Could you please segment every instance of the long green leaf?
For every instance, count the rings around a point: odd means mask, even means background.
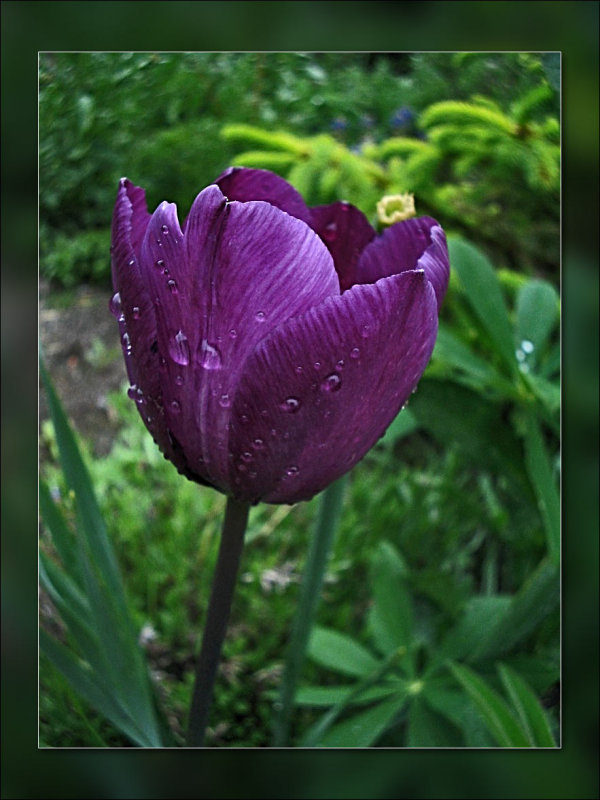
[[[409,653],[412,642],[414,621],[411,595],[406,584],[405,576],[406,570],[403,562],[395,548],[387,542],[381,542],[375,554],[371,568],[371,583],[374,599],[374,603],[368,620],[377,647],[384,656],[403,647]],[[407,663],[411,663],[410,657]]]
[[[516,347],[522,347],[522,343],[526,343],[526,348],[530,359],[536,361],[538,354],[546,343],[558,320],[558,308],[559,300],[557,292],[550,284],[545,281],[535,279],[527,282],[519,291],[516,304]]]
[[[456,747],[465,744],[462,735],[457,727],[449,723],[446,718],[429,707],[422,697],[418,696],[411,702],[408,717],[407,747]]]
[[[120,707],[118,701],[97,684],[92,675],[82,665],[69,649],[55,640],[42,629],[39,633],[41,650],[64,676],[75,690],[82,697],[94,708],[112,722],[136,744],[149,747],[157,746],[155,741],[146,734],[130,717],[126,711]]]
[[[520,675],[503,663],[498,666],[499,673],[507,693],[532,747],[556,747],[549,722],[535,694]]]
[[[66,571],[72,578],[81,582],[81,576],[78,563],[77,545],[76,540],[63,515],[52,499],[45,481],[40,478],[39,485],[39,499],[41,516],[51,535],[53,543]]]
[[[543,439],[538,421],[531,412],[527,417],[525,436],[525,445],[526,465],[535,493],[546,533],[548,551],[551,562],[556,565],[560,558],[560,501],[549,458]]]
[[[558,566],[544,559],[530,577],[513,597],[505,610],[482,638],[469,657],[470,662],[490,658],[496,658],[510,652],[516,645],[537,628],[541,621],[557,608],[559,601],[559,573]]]
[[[327,747],[369,747],[374,745],[406,703],[406,695],[386,700],[371,708],[355,715],[331,728],[323,738],[318,742],[318,746]]]
[[[505,702],[484,680],[469,668],[450,662],[449,667],[457,680],[478,707],[485,721],[490,732],[501,747],[528,747],[529,743],[527,737]]]
[[[398,683],[380,686],[373,686],[359,694],[355,694],[355,687],[349,686],[309,686],[298,688],[295,699],[295,704],[302,706],[327,707],[343,703],[349,705],[363,705],[397,693],[399,689]]]
[[[369,651],[349,636],[315,625],[311,635],[308,648],[308,653],[311,658],[322,666],[353,677],[362,677],[371,673],[379,667],[380,663],[373,657]]]
[[[514,374],[517,364],[514,343],[514,334],[499,281],[495,271],[485,255],[472,245],[461,238],[451,238],[448,244],[452,269],[457,273],[466,296],[473,310],[490,336],[508,368]]]

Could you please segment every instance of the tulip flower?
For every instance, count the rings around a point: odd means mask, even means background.
[[[435,343],[439,307],[447,287],[449,264],[444,232],[434,220],[425,216],[393,225],[378,236],[361,211],[345,202],[310,209],[289,183],[264,170],[232,168],[199,194],[182,226],[174,204],[163,202],[151,216],[147,211],[144,191],[125,179],[120,182],[113,223],[112,271],[115,294],[110,305],[120,324],[124,356],[131,385],[129,392],[160,449],[186,477],[248,502],[293,503],[310,498],[355,465],[378,440],[414,390],[428,362]]]
[[[202,745],[242,547],[249,506],[255,502],[290,503],[309,499],[352,468],[381,436],[413,392],[431,356],[437,333],[439,308],[447,287],[450,266],[444,231],[431,217],[413,218],[391,225],[379,237],[360,210],[345,202],[310,208],[288,182],[264,170],[231,168],[197,196],[182,226],[174,204],[162,202],[151,216],[147,210],[144,191],[124,178],[120,184],[113,218],[112,271],[115,293],[109,305],[119,324],[131,395],[156,443],[182,474],[201,484],[212,486],[228,496],[218,559],[199,658],[189,721],[188,745]],[[298,641],[305,647],[309,619]]]

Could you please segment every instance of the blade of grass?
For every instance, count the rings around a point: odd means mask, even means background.
[[[549,723],[545,713],[535,694],[519,674],[504,664],[499,664],[498,668],[501,679],[522,726],[526,733],[532,747],[556,747]]]

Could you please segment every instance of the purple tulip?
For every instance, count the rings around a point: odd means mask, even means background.
[[[444,232],[435,220],[424,216],[395,224],[378,237],[362,212],[346,203],[309,208],[298,193],[282,178],[263,170],[231,168],[197,196],[182,227],[174,204],[162,202],[151,216],[147,211],[144,190],[121,179],[113,218],[112,271],[115,294],[110,308],[119,321],[131,395],[160,450],[188,478],[249,502],[292,503],[308,499],[353,467],[382,435],[415,388],[431,356],[437,334],[438,311],[448,284],[449,262]]]

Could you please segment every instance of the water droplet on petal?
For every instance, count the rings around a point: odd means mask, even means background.
[[[140,309],[137,305],[132,308],[132,313],[133,319],[138,320],[140,317]]]
[[[298,467],[294,465],[293,465],[286,468],[286,475],[289,477],[293,477],[297,475],[299,471]]]
[[[173,400],[170,404],[170,408],[172,412],[173,413],[178,415],[181,411],[181,407],[179,402],[177,400]]]
[[[364,325],[361,330],[361,337],[364,339],[368,338],[370,334],[370,330],[368,325]]]
[[[233,339],[237,338],[237,332],[234,328],[229,331],[229,335],[231,339]]]
[[[167,285],[172,295],[174,295],[178,294],[178,290],[177,285],[175,280],[172,279],[168,280]]]
[[[340,376],[336,373],[332,373],[325,378],[321,385],[321,391],[328,392],[334,392],[338,391],[341,387],[342,383]]]
[[[124,347],[125,347],[127,355],[130,355],[132,351],[132,346],[131,346],[129,334],[125,332],[122,337],[122,342]]]
[[[229,408],[231,405],[231,400],[228,394],[222,394],[219,400],[219,405],[223,408]]]
[[[128,396],[132,399],[141,404],[144,399],[142,390],[138,386],[134,384],[134,385],[130,386],[127,392]]]
[[[342,370],[344,366],[344,362],[343,360],[339,360],[337,363],[335,368],[337,372],[343,371]]]
[[[303,367],[299,365],[295,367],[295,373],[299,375],[303,373]]]
[[[163,259],[159,259],[155,261],[155,265],[158,269],[162,270],[164,268],[165,264],[164,260]]]
[[[115,318],[119,319],[121,312],[121,297],[119,292],[116,292],[112,297],[109,303],[109,309],[111,313]]]
[[[255,450],[259,451],[263,450],[265,446],[263,440],[259,438],[257,438],[253,441],[253,445],[252,445]]]
[[[173,361],[181,365],[187,365],[189,362],[190,355],[188,339],[180,329],[177,334],[169,339],[169,354]]]
[[[261,323],[265,321],[266,316],[264,311],[258,311],[255,316],[256,321]]]
[[[337,236],[337,225],[334,221],[326,226],[323,232],[323,238],[327,241],[332,242],[336,240]]]
[[[131,259],[128,263],[128,266],[134,266],[135,264],[135,259]]]
[[[351,351],[350,353],[350,357],[355,360],[359,358],[360,358],[360,350],[358,347],[354,347]]]
[[[183,376],[179,375],[178,374],[175,378],[175,383],[179,386],[183,385],[184,381],[184,380]]]
[[[291,413],[295,413],[299,410],[300,402],[297,398],[293,397],[289,397],[280,405],[280,409],[285,412]]]
[[[243,453],[242,452],[241,459],[246,463],[250,463],[253,459],[254,457],[252,453],[248,451],[247,451]]]
[[[211,344],[207,340],[203,340],[201,345],[200,358],[200,365],[207,370],[215,370],[221,368],[221,356],[217,348]]]
[[[317,361],[314,364],[314,369],[318,371],[321,367],[321,362]]]
[[[164,235],[168,235],[169,231],[168,227],[165,223],[161,226],[161,230]]]
[[[240,420],[243,424],[247,424],[249,420],[249,418],[247,415],[243,414],[242,416],[241,414]]]

